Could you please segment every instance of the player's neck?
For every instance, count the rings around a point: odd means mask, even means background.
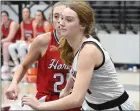
[[[39,27],[41,27],[43,25],[44,21],[39,21],[37,25]]]
[[[28,24],[32,21],[30,20],[32,19],[28,18],[23,21],[27,24]]]
[[[56,34],[58,41],[61,37],[60,32],[56,31]]]
[[[9,26],[10,20],[8,18],[8,21],[4,23],[4,27],[7,28]]]
[[[82,36],[84,35],[78,35],[78,36],[71,38],[73,37],[69,38],[68,37],[68,42],[71,47],[72,47],[74,54],[74,56],[79,49],[83,42],[83,41],[87,38]]]

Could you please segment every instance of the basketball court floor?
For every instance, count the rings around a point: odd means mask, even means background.
[[[140,86],[140,83],[139,85],[140,79],[140,71],[135,72],[135,73],[133,72],[121,70],[116,71],[118,72],[119,76],[119,80],[124,86],[124,87],[130,96],[134,101],[135,105],[136,103],[137,110],[140,110],[140,91],[139,93],[140,89],[139,90]],[[35,83],[33,83],[21,82],[19,85],[19,96],[18,100],[15,101],[6,99],[6,97],[4,93],[6,89],[7,89],[10,84],[10,81],[2,81],[1,84],[1,104],[2,108],[4,106],[11,106],[11,110],[20,110],[22,109],[21,104],[21,100],[22,96],[26,95],[30,95],[35,96],[36,92],[36,88]]]

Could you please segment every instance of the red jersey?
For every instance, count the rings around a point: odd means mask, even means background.
[[[28,40],[28,37],[32,37],[33,39],[33,29],[32,22],[33,24],[33,19],[29,21],[31,22],[29,23],[28,24],[23,21],[23,25],[24,31],[25,39]]]
[[[49,31],[50,32],[54,30],[53,26],[51,24]]]
[[[40,26],[37,25],[36,30],[36,36],[40,35],[41,34],[45,33],[44,27],[44,23]]]
[[[10,20],[10,22],[7,28],[6,29],[3,23],[2,26],[1,30],[3,34],[3,37],[1,38],[6,38],[9,34],[10,30],[10,26],[13,20]],[[11,42],[15,42],[16,40],[20,40],[21,36],[21,32],[20,28],[19,28],[16,33],[12,40],[11,41]]]
[[[56,36],[55,31],[52,31],[51,34],[51,40],[49,44],[48,45],[48,50],[47,48],[46,52],[43,57],[39,60],[38,65],[37,83],[37,91],[38,91],[36,96],[37,98],[38,99],[39,99],[44,96],[49,95],[53,95],[58,94],[56,98],[54,99],[58,99],[59,98],[59,94],[61,90],[65,87],[66,83],[66,80],[67,74],[69,71],[69,67],[65,64],[64,64],[60,58],[60,54],[59,51],[52,51],[50,50],[52,45],[58,47],[58,40]]]

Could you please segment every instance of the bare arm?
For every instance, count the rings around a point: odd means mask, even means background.
[[[3,36],[2,27],[3,23],[2,22],[0,23],[1,27],[0,29],[1,35],[1,40]]]
[[[92,76],[93,70],[96,65],[97,61],[99,61],[100,55],[102,53],[98,53],[93,45],[87,45],[89,46],[85,46],[80,53],[78,60],[78,68],[73,90],[71,94],[65,97],[55,101],[39,103],[39,107],[33,106],[32,102],[29,100],[26,104],[31,106],[32,108],[40,110],[61,110],[68,109],[72,108],[79,107],[81,106],[84,100],[85,96],[86,93],[90,83]],[[25,98],[23,98],[23,101],[28,101],[28,100],[29,97]],[[25,100],[26,98],[27,100]]]
[[[34,19],[32,24],[33,26],[33,38],[37,36],[36,32],[36,28],[37,24],[36,23]]]
[[[21,31],[21,40],[25,40],[24,30],[23,26],[23,22],[22,21],[20,25]]]
[[[3,33],[0,29],[1,35],[1,40],[3,37]],[[2,27],[1,26],[1,28],[2,28]]]
[[[46,49],[47,47],[46,48],[47,44],[48,40],[49,42],[49,37],[48,38],[46,37],[47,35],[50,36],[48,35],[50,34],[46,34],[46,35],[40,35],[37,37],[35,39],[32,43],[29,51],[25,58],[24,62],[22,63],[15,73],[14,76],[12,83],[16,83],[18,84],[25,74],[30,65],[35,61],[42,57],[42,53],[45,52]],[[44,36],[45,36],[45,40],[44,37]]]
[[[3,39],[2,38],[2,42],[7,42],[11,41],[14,37],[19,28],[19,24],[17,24],[17,23],[13,21],[10,26],[10,31],[7,37]]]
[[[36,27],[37,25],[34,19],[32,24],[33,30],[33,37],[29,37],[28,40],[31,44],[37,35]]]
[[[93,59],[93,55],[92,53],[94,52],[88,52],[87,53],[88,49],[83,49],[80,54],[79,57],[78,65],[78,69],[75,81],[73,90],[71,94],[59,100],[53,102],[43,103],[42,102],[41,109],[54,110],[60,109],[58,110],[70,108],[79,107],[81,106],[84,100],[85,95],[89,86],[92,75],[93,70],[95,65]],[[83,59],[84,57],[85,59]],[[46,108],[45,106],[46,104]],[[86,55],[86,58],[85,57]]]

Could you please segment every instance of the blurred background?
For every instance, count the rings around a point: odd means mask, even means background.
[[[119,75],[119,79],[120,81],[124,86],[134,101],[137,107],[137,109],[140,109],[139,102],[139,88],[140,66],[140,14],[140,1],[107,1],[97,1],[87,0],[93,8],[94,10],[96,21],[95,32],[104,48],[107,50],[111,57],[114,63]],[[9,17],[20,24],[22,20],[22,8],[27,7],[30,9],[31,13],[31,17],[34,18],[35,16],[35,12],[38,10],[42,10],[48,20],[50,13],[52,10],[52,6],[57,2],[59,2],[57,0],[53,1],[40,1],[42,0],[36,1],[6,1],[2,0],[1,3],[1,11],[5,10],[9,13]],[[21,89],[20,96],[22,96],[26,93],[33,95],[35,95],[36,91],[35,86],[35,81],[31,81],[26,79],[24,81],[20,83],[19,88]],[[5,89],[9,86],[11,79],[7,80],[2,80],[2,86],[1,105],[7,105],[11,104],[16,106],[17,102],[13,101],[7,100],[4,94]],[[12,60],[9,64],[10,67],[13,67]],[[2,65],[3,58],[1,55],[1,63]]]

